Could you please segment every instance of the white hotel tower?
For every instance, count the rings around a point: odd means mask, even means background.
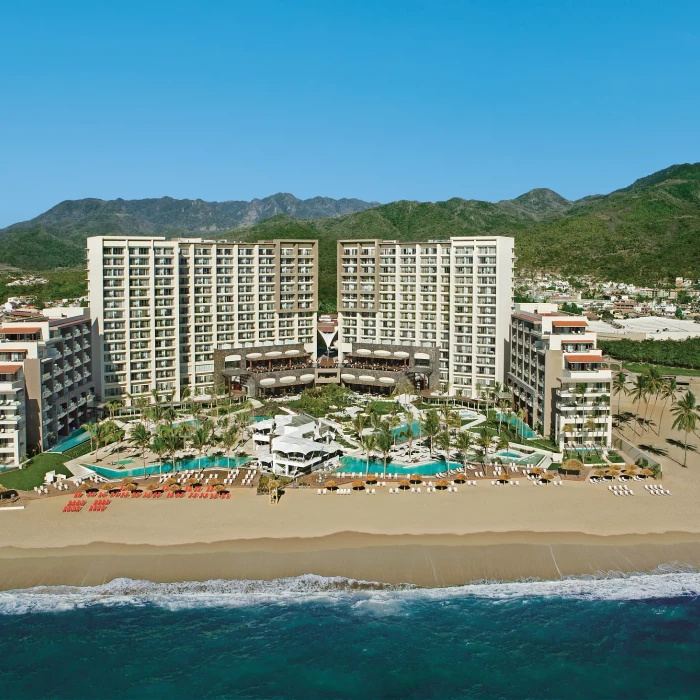
[[[473,396],[481,388],[486,389],[505,381],[509,358],[509,338],[513,283],[514,243],[512,238],[478,236],[419,242],[404,242],[374,239],[338,241],[338,288],[339,346],[341,357],[352,352],[354,342],[382,345],[436,347],[440,352],[440,387],[451,394]]]
[[[315,356],[318,264],[316,240],[278,240],[252,243],[186,238],[99,236],[87,240],[89,303],[96,326],[94,358],[98,395],[104,400],[151,394],[152,390],[165,393],[174,392],[178,402],[182,386],[189,386],[193,394],[210,394],[214,388],[214,350],[260,346],[301,344]]]

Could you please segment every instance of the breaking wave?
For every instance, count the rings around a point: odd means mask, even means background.
[[[622,574],[615,572],[585,577],[573,577],[554,581],[532,580],[512,582],[481,582],[447,588],[421,588],[411,585],[394,585],[336,577],[308,575],[270,580],[213,580],[202,582],[159,583],[121,578],[102,585],[86,587],[66,586],[44,586],[0,592],[0,614],[24,614],[36,612],[58,612],[100,606],[155,606],[170,610],[213,607],[239,607],[270,604],[296,604],[313,603],[346,604],[356,609],[369,608],[373,605],[399,605],[403,602],[434,601],[468,598],[496,601],[538,598],[622,601],[663,599],[700,596],[700,572],[683,567],[667,566],[649,574]]]

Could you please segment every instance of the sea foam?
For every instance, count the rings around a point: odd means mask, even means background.
[[[239,607],[255,605],[320,603],[347,604],[356,610],[389,610],[408,602],[425,601],[443,601],[465,598],[499,601],[542,598],[624,601],[700,596],[700,573],[679,567],[667,567],[650,574],[623,574],[612,572],[596,576],[574,577],[553,581],[533,580],[513,582],[483,582],[444,588],[421,588],[410,585],[394,585],[336,577],[308,575],[270,580],[213,580],[201,582],[160,583],[122,578],[101,585],[86,587],[64,586],[44,586],[0,592],[0,614],[13,615],[37,612],[60,612],[96,606],[155,606],[170,610],[213,607]]]

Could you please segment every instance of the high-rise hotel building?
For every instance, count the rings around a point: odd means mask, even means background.
[[[353,344],[366,343],[381,345],[434,347],[440,350],[440,388],[452,394],[471,396],[505,381],[509,356],[508,348],[512,302],[514,247],[512,238],[481,236],[419,242],[404,242],[374,239],[338,241],[338,290],[339,348],[341,356],[352,353]]]
[[[98,393],[104,401],[148,394],[152,392],[173,393],[177,402],[182,387],[189,386],[193,394],[210,394],[214,388],[214,350],[303,343],[308,352],[315,353],[318,267],[317,242],[312,240],[278,240],[250,243],[187,238],[98,236],[87,239],[89,299],[91,314],[96,321],[95,362],[100,383]]]

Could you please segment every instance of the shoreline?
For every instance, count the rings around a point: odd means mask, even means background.
[[[218,580],[273,580],[310,574],[389,584],[410,584],[427,588],[456,586],[486,581],[555,580],[571,577],[658,572],[660,567],[700,569],[700,534],[677,532],[641,535],[589,535],[573,532],[522,532],[517,531],[450,535],[375,535],[347,531],[321,537],[263,538],[169,545],[98,543],[41,548],[0,547],[0,590],[24,589],[39,586],[96,586],[121,578],[166,583]]]

